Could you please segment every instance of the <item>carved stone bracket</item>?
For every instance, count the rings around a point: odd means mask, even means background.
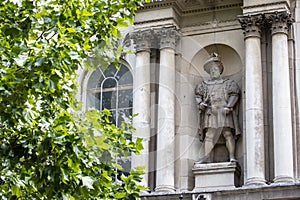
[[[245,38],[250,37],[261,37],[261,28],[264,22],[264,16],[261,14],[257,15],[251,16],[239,16],[238,19],[244,31]]]
[[[160,43],[159,48],[161,49],[166,48],[170,48],[175,49],[176,45],[180,38],[180,36],[177,30],[176,31],[174,27],[170,27],[172,28],[162,28],[156,31],[157,37],[159,39]]]
[[[132,38],[135,45],[136,51],[136,52],[143,51],[150,51],[150,48],[154,48],[156,41],[156,37],[153,29],[149,29],[145,30],[139,30],[132,33],[131,38],[131,40]]]
[[[283,12],[277,12],[270,14],[266,14],[266,19],[267,23],[271,24],[271,29],[272,35],[277,33],[281,33],[288,34],[288,31],[290,26],[293,22],[293,19],[291,18],[291,14],[285,11]]]

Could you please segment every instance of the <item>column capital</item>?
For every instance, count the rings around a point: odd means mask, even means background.
[[[245,38],[252,37],[261,37],[261,26],[263,25],[264,19],[263,15],[261,14],[257,14],[259,15],[255,15],[249,16],[251,15],[243,16],[238,16],[238,19],[242,27]]]
[[[159,46],[160,49],[166,48],[170,48],[175,49],[176,45],[180,38],[180,34],[179,33],[175,28],[176,27],[164,27],[162,28],[157,30],[156,33],[157,37],[159,40],[160,41]]]
[[[132,38],[135,46],[136,52],[145,51],[150,51],[150,47],[151,49],[153,46],[154,41],[156,40],[154,30],[152,29],[149,29],[145,30],[138,30],[132,33],[131,36],[131,40]]]
[[[266,13],[266,18],[267,22],[271,25],[271,34],[274,35],[274,34],[281,33],[288,34],[288,31],[290,26],[293,22],[293,20],[290,13],[286,11],[281,11],[283,12],[278,12],[267,14]]]

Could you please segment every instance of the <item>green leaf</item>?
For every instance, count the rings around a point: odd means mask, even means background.
[[[94,181],[91,177],[87,176],[83,177],[82,178],[82,182],[83,186],[85,186],[89,189],[93,189],[94,188],[93,185]]]
[[[36,63],[35,61],[35,66],[41,66],[43,63],[45,59],[42,55],[41,57],[37,58]]]
[[[83,17],[89,17],[94,15],[92,12],[88,11],[85,9],[84,9],[81,14]]]
[[[0,195],[2,199],[63,199],[67,200],[82,199],[139,199],[141,172],[132,170],[129,175],[124,175],[120,183],[116,184],[113,179],[116,175],[116,168],[120,170],[122,166],[117,163],[116,158],[125,157],[133,152],[139,152],[141,148],[141,141],[131,141],[131,135],[134,130],[128,119],[119,128],[110,121],[112,115],[109,110],[105,109],[101,113],[96,110],[89,110],[84,114],[75,96],[77,92],[76,77],[79,68],[85,65],[86,60],[91,59],[89,67],[94,70],[97,65],[108,66],[112,63],[118,63],[119,57],[123,50],[118,41],[122,38],[118,27],[125,27],[132,20],[138,6],[143,0],[119,1],[58,1],[5,1],[0,9],[0,43],[1,48],[0,71],[0,89],[1,93],[0,102],[0,128],[1,146]]]
[[[101,149],[104,150],[108,150],[109,148],[109,144],[108,144],[105,142],[106,138],[106,136],[104,135],[100,135],[102,136],[95,136],[96,145]]]
[[[113,196],[118,199],[122,199],[126,196],[126,192],[118,192]]]
[[[120,27],[128,27],[128,23],[125,21],[123,21],[125,20],[121,18],[117,18],[116,23],[117,21],[117,26]]]
[[[73,26],[70,28],[66,28],[66,30],[70,33],[75,33],[76,31],[74,27]]]
[[[19,57],[14,58],[14,60],[18,66],[24,66],[24,65],[28,58],[28,56],[24,54],[20,54],[20,55],[17,56]]]
[[[76,162],[72,162],[74,161],[69,157],[67,158],[68,160],[68,164],[70,168],[71,166],[71,168],[74,172],[78,172],[80,169],[80,164]]]
[[[19,186],[15,185],[13,185],[11,189],[13,197],[14,196],[18,196],[16,197],[21,196],[21,194],[22,194]]]

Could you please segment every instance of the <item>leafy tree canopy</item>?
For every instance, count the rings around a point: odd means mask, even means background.
[[[78,109],[78,103],[75,98],[76,86],[76,70],[82,66],[83,61],[93,54],[94,50],[103,58],[101,63],[117,62],[122,50],[118,45],[118,39],[122,36],[117,28],[125,26],[133,20],[134,13],[141,4],[141,0],[3,0],[0,9],[0,144],[0,199],[136,199],[142,187],[138,185],[142,172],[140,168],[131,171],[129,175],[121,175],[118,181],[115,180],[116,170],[121,168],[115,161],[116,156],[129,156],[131,152],[138,153],[142,149],[141,140],[131,141],[131,134],[134,129],[129,123],[123,123],[119,128],[109,121],[109,111],[100,112],[94,110],[90,110],[83,114],[79,115],[74,110]],[[100,136],[94,137],[95,131]]]

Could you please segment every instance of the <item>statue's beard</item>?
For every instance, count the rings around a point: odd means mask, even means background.
[[[212,75],[211,78],[213,80],[219,79],[220,77],[220,75]]]

